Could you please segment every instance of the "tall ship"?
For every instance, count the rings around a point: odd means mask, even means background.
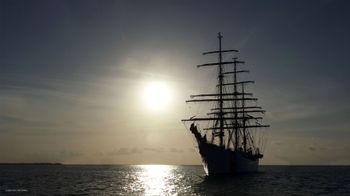
[[[261,107],[257,105],[257,98],[254,98],[252,93],[247,92],[247,86],[255,82],[250,80],[242,80],[242,75],[250,72],[240,67],[244,67],[245,62],[238,59],[239,58],[235,55],[239,50],[229,49],[222,49],[222,39],[223,37],[219,31],[218,36],[218,50],[203,53],[203,55],[217,55],[219,59],[215,62],[197,65],[198,68],[216,67],[218,72],[217,77],[216,92],[212,92],[207,94],[201,94],[191,95],[189,100],[185,103],[203,103],[210,104],[207,113],[203,116],[194,116],[188,119],[181,120],[188,125],[189,130],[193,135],[198,146],[204,169],[207,175],[230,174],[257,172],[259,163],[259,160],[263,158],[262,149],[263,138],[261,136],[261,129],[270,126],[262,124],[262,114],[266,113]],[[229,55],[234,58],[230,60],[226,60]]]

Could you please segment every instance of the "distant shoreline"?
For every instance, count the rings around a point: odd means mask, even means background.
[[[67,163],[69,164],[61,163],[48,163],[42,162],[44,163],[0,163],[0,166],[7,165],[56,165],[75,166],[133,166],[152,165],[159,165],[178,166],[203,166],[201,165],[181,164],[177,165],[171,164],[75,164]],[[350,165],[258,165],[261,167],[266,167],[275,166],[280,167],[278,166],[289,167],[350,167]]]
[[[0,163],[0,165],[64,165],[61,163]]]

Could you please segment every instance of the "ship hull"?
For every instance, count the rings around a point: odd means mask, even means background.
[[[229,149],[225,149],[221,147],[209,143],[199,142],[199,149],[202,160],[203,166],[205,171],[208,176],[217,175],[232,175],[242,173],[250,173],[258,171],[259,159],[257,158],[247,157],[247,153],[241,152],[236,152]]]

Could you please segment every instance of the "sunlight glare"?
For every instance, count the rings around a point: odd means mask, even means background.
[[[143,97],[146,104],[149,108],[154,109],[163,109],[166,107],[170,100],[170,90],[168,86],[164,83],[158,82],[154,82],[150,83],[144,88]]]
[[[168,165],[140,165],[140,166],[143,170],[143,174],[139,176],[139,180],[140,180],[145,192],[144,191],[144,195],[172,195],[175,190],[174,191],[174,187],[171,182],[171,180],[169,183],[169,180],[174,178],[173,173],[173,167]]]

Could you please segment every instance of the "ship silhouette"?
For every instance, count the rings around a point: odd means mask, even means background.
[[[224,61],[224,55],[228,55],[234,53],[238,53],[238,50],[222,50],[222,39],[223,37],[219,31],[218,36],[219,45],[217,50],[203,53],[203,55],[218,55],[218,61],[213,63],[209,63],[197,65],[198,68],[216,66],[218,71],[217,78],[218,82],[216,86],[217,92],[206,94],[198,94],[189,96],[192,98],[185,103],[201,102],[202,103],[211,103],[214,105],[204,117],[198,117],[194,116],[188,119],[183,119],[183,123],[190,122],[189,130],[193,135],[198,146],[205,172],[209,176],[221,174],[232,174],[254,172],[258,171],[259,161],[263,156],[258,140],[261,140],[255,133],[265,127],[270,126],[262,124],[262,115],[266,111],[257,105],[257,98],[254,98],[252,93],[246,92],[246,86],[255,82],[250,80],[239,80],[242,74],[249,73],[249,71],[240,68],[245,62],[240,60],[235,56],[229,61]],[[207,122],[210,127],[199,128],[199,122]]]

